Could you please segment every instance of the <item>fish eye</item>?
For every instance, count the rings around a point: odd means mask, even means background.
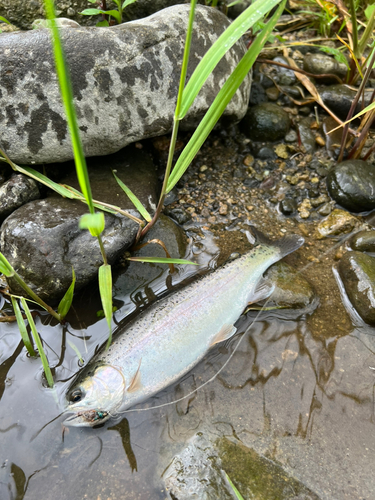
[[[70,397],[70,401],[74,403],[81,401],[83,394],[81,390],[80,389],[76,389],[71,393]]]

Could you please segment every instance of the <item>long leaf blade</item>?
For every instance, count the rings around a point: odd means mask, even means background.
[[[15,272],[12,266],[11,265],[2,253],[0,253],[0,273],[4,274],[6,277],[10,277],[14,275]]]
[[[39,353],[42,363],[47,381],[49,386],[52,387],[54,386],[53,376],[52,375],[47,358],[45,354],[41,340],[36,328],[35,323],[33,319],[25,298],[21,298],[22,307],[23,307],[30,327],[32,332],[33,337]]]
[[[147,222],[150,222],[152,218],[146,209],[135,194],[122,182],[116,174],[115,171],[112,170],[113,175],[118,184],[128,197],[136,208],[144,218]]]
[[[71,306],[73,300],[75,284],[76,280],[76,276],[73,267],[72,270],[72,282],[64,296],[61,300],[58,306],[58,314],[60,315],[61,319],[65,318],[65,317],[69,310]]]
[[[59,81],[62,100],[64,104],[70,134],[72,143],[78,180],[83,194],[89,207],[90,212],[94,213],[91,189],[89,179],[83,148],[79,131],[78,122],[75,110],[73,98],[73,93],[69,71],[65,62],[65,58],[58,28],[55,21],[56,15],[53,0],[44,0],[44,5],[47,17],[51,22],[51,30],[56,69]]]
[[[112,314],[112,279],[111,266],[107,264],[103,264],[99,269],[98,277],[99,279],[99,287],[100,295],[104,313],[109,329],[109,336],[106,348],[108,348],[111,343],[112,339],[112,330],[111,326]]]
[[[19,330],[24,344],[26,348],[30,355],[34,357],[36,355],[28,334],[27,331],[26,327],[22,314],[17,301],[12,295],[11,298],[13,308],[16,318]]]
[[[200,90],[211,73],[227,51],[235,44],[254,23],[260,19],[276,5],[281,2],[279,0],[258,0],[250,6],[237,18],[233,22],[210,48],[199,63],[187,84],[183,92],[181,108],[178,119],[182,119],[186,114]]]
[[[220,91],[178,159],[168,181],[166,193],[170,192],[186,170],[222,114],[249,71],[266,42],[285,6],[286,0],[283,0],[275,13],[267,24],[264,30],[259,33],[257,37],[239,63]]]

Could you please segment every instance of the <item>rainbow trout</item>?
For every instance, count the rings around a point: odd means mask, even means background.
[[[258,240],[253,248],[243,256],[227,263],[212,273],[207,275],[177,292],[158,301],[128,325],[107,350],[101,350],[80,373],[67,392],[68,405],[66,411],[74,414],[63,421],[66,426],[95,426],[131,407],[146,400],[179,379],[196,365],[213,345],[228,339],[236,333],[235,323],[243,312],[248,304],[268,297],[273,289],[263,280],[263,273],[274,263],[300,247],[305,242],[301,236],[290,235],[277,242],[271,242],[258,234]]]

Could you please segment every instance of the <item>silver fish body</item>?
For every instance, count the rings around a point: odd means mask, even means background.
[[[63,422],[71,426],[94,426],[145,400],[179,379],[200,361],[214,344],[230,338],[236,331],[234,325],[249,303],[265,298],[270,295],[272,288],[264,283],[263,274],[271,265],[301,246],[304,241],[302,237],[291,235],[278,242],[262,241],[245,255],[226,264],[212,273],[157,302],[138,317],[119,335],[107,351],[102,350],[79,375],[68,391],[68,411],[74,414]]]

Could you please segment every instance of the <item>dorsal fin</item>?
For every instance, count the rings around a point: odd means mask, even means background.
[[[141,388],[142,387],[140,370],[142,359],[142,357],[139,363],[138,368],[127,389],[127,392],[133,392]]]

